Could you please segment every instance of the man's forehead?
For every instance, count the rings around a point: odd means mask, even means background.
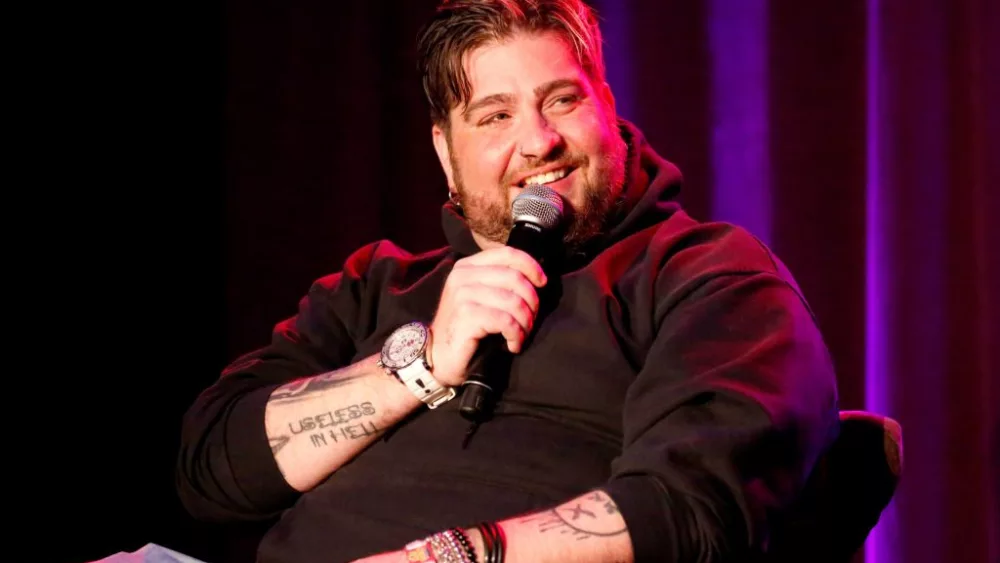
[[[587,77],[570,43],[556,32],[532,33],[522,32],[510,37],[488,43],[471,50],[464,56],[463,65],[471,90],[470,100],[501,93],[519,94],[516,90],[533,90],[555,79],[572,79],[585,82]]]

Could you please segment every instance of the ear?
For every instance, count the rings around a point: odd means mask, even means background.
[[[447,135],[442,128],[437,125],[432,125],[432,138],[433,144],[443,170],[446,176],[449,190],[455,192],[454,173],[450,156],[450,150]]]

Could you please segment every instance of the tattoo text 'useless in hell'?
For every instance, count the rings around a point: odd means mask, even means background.
[[[376,411],[370,401],[359,404],[311,416],[289,423],[289,430],[294,435],[309,432],[311,441],[315,447],[325,446],[331,441],[335,443],[341,439],[354,440],[379,434],[374,422],[358,421],[365,417],[374,415]]]
[[[297,421],[289,423],[289,430],[293,435],[316,430],[330,428],[348,424],[350,421],[375,414],[375,410],[370,402],[365,402],[358,405],[354,405],[333,411],[329,411],[316,415],[303,418]]]

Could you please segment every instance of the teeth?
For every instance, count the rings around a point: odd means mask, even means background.
[[[537,184],[544,184],[553,182],[559,180],[567,175],[568,170],[564,168],[558,170],[530,177],[524,180],[524,185]]]

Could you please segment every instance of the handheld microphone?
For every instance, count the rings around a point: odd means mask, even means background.
[[[512,203],[512,215],[513,225],[505,245],[525,251],[544,267],[546,256],[558,240],[554,235],[562,220],[563,210],[563,199],[548,186],[531,184],[515,197]],[[491,334],[481,340],[476,354],[470,362],[469,372],[460,401],[460,412],[466,419],[477,423],[483,421],[491,414],[498,391],[506,382],[513,356],[507,348],[505,339],[500,334]]]

